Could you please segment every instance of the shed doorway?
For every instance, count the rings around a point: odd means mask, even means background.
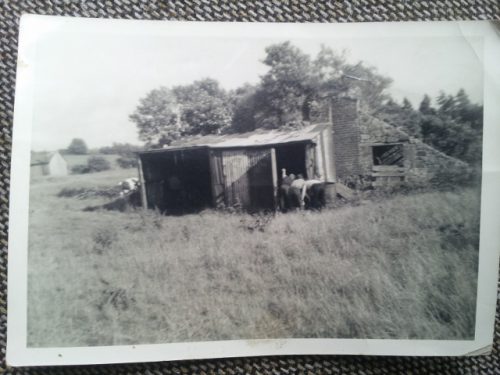
[[[166,214],[174,215],[197,212],[212,205],[212,200],[208,153],[206,149],[188,149],[170,152],[143,154],[141,159],[144,176],[148,207],[157,209]]]
[[[278,177],[278,183],[281,184],[282,176],[282,170],[285,169],[288,176],[292,173],[296,176],[301,173],[305,178],[307,178],[306,159],[306,143],[294,143],[292,144],[286,144],[275,146],[276,158],[277,171]]]

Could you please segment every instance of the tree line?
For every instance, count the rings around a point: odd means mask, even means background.
[[[460,89],[456,95],[448,94],[441,92],[436,99],[436,106],[432,105],[431,99],[428,95],[424,96],[418,108],[414,108],[407,98],[400,105],[390,98],[376,114],[376,116],[394,126],[401,128],[410,135],[421,140],[444,153],[472,164],[480,164],[482,155],[483,111],[483,106],[471,102],[464,89]]]
[[[361,62],[353,64],[347,61],[345,53],[339,53],[323,45],[317,55],[313,58],[288,42],[268,46],[265,50],[265,57],[262,62],[269,68],[257,84],[246,84],[234,90],[224,90],[216,80],[209,78],[196,81],[190,84],[171,87],[161,87],[154,89],[141,99],[138,106],[130,118],[137,126],[139,137],[150,148],[161,147],[183,137],[199,135],[248,132],[259,128],[271,129],[294,128],[303,126],[320,114],[326,96],[353,96],[359,99],[362,110],[408,132],[412,136],[416,137],[447,154],[475,164],[481,160],[482,118],[482,106],[472,103],[463,89],[454,95],[441,92],[434,107],[430,97],[426,95],[416,110],[406,98],[400,105],[387,92],[393,80],[378,73],[376,69]]]
[[[101,155],[119,155],[116,159],[116,164],[122,168],[132,168],[137,167],[137,158],[136,153],[144,150],[144,147],[126,143],[114,143],[110,146],[105,146],[98,149],[89,149],[85,141],[80,138],[74,138],[72,140],[67,148],[60,150],[61,154],[66,155],[90,155],[83,164],[78,164],[71,167],[71,171],[75,174],[92,173],[111,169],[111,164],[109,160]]]

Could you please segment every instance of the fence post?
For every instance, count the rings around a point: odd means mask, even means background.
[[[144,175],[142,163],[142,160],[139,154],[138,156],[138,168],[140,184],[140,188],[142,208],[145,210],[147,209],[147,201],[146,188]]]

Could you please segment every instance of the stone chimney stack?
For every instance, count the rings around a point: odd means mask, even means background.
[[[346,97],[336,97],[329,100],[329,121],[332,125],[333,145],[334,149],[335,165],[337,180],[341,182],[352,176],[358,176],[360,172],[359,153],[360,135],[360,131],[358,123],[358,103],[357,99]]]

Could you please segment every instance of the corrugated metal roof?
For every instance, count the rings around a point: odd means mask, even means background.
[[[173,150],[184,149],[192,147],[225,148],[255,147],[280,144],[311,141],[323,131],[329,129],[330,123],[321,123],[307,126],[299,129],[287,130],[265,130],[259,129],[252,132],[222,135],[213,135],[194,137],[181,140],[174,143],[170,146],[157,150],[151,150],[151,152],[166,150]]]

